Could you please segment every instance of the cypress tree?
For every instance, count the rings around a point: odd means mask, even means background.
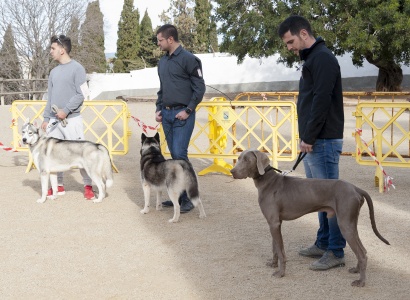
[[[140,36],[139,19],[140,17],[138,9],[134,9],[133,0],[124,0],[123,8],[121,14],[118,26],[118,30],[117,51],[116,56],[117,60],[121,60],[121,63],[114,64],[114,72],[128,72],[137,68],[140,68],[144,66],[142,60],[139,56],[140,46]],[[120,65],[122,69],[119,69]]]
[[[212,8],[210,2],[207,0],[195,0],[194,14],[197,24],[196,30],[197,32],[198,43],[197,48],[200,53],[208,52],[210,43],[210,32],[211,24],[210,20],[211,14],[211,10]]]
[[[2,46],[0,50],[0,77],[7,79],[20,79],[22,74],[21,69],[20,63],[18,59],[14,38],[11,25],[9,24],[5,32]],[[18,82],[8,82],[4,84],[4,92],[18,92],[20,86]],[[9,95],[5,97],[5,104],[11,104],[12,101],[19,98],[19,95]]]
[[[75,59],[79,52],[80,48],[79,37],[80,39],[80,29],[79,31],[80,26],[80,22],[78,18],[76,17],[72,17],[70,27],[67,33],[67,36],[70,37],[71,41],[72,49],[69,56]]]
[[[87,73],[97,72],[98,73],[102,73],[106,72],[106,62],[104,48],[103,14],[102,14],[100,9],[99,0],[89,3],[87,7],[85,20],[81,27],[80,33],[81,35],[81,45],[78,60],[85,68]]]
[[[211,17],[210,29],[209,36],[209,47],[210,52],[219,52],[218,38],[217,31],[217,26],[215,20],[215,19],[212,15]]]
[[[156,66],[159,58],[155,56],[157,46],[155,42],[156,40],[154,32],[152,27],[152,23],[147,11],[146,9],[144,16],[141,21],[140,28],[141,44],[140,48],[139,55],[144,61],[146,67],[152,67]]]

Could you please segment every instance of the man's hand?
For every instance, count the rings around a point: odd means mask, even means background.
[[[162,116],[161,111],[157,111],[155,117],[156,122],[157,122],[161,123],[162,121]]]
[[[56,117],[61,120],[65,119],[67,116],[67,114],[63,111],[65,110],[59,109],[58,110],[56,114]]]
[[[313,145],[307,144],[303,141],[301,141],[300,146],[300,151],[302,152],[306,152],[306,153],[314,151],[313,150]]]
[[[48,127],[48,122],[44,121],[41,126],[41,129],[44,131],[46,131],[47,125]]]
[[[184,111],[186,110],[183,110],[181,111],[174,117],[180,120],[186,120],[189,116],[189,114]]]

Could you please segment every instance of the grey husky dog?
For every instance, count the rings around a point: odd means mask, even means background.
[[[31,123],[28,118],[22,128],[22,143],[28,145],[30,150],[36,167],[40,173],[42,192],[41,198],[36,201],[40,203],[46,202],[46,198],[53,199],[57,199],[57,172],[69,171],[72,168],[83,168],[87,173],[96,185],[98,189],[98,198],[93,200],[93,202],[101,202],[105,196],[106,192],[106,187],[112,186],[113,180],[111,161],[107,148],[103,145],[84,140],[62,140],[46,136],[46,134],[42,134],[36,123]],[[53,191],[53,195],[47,197],[49,179]]]
[[[190,162],[183,160],[165,159],[161,152],[158,133],[153,137],[148,137],[142,132],[141,139],[141,158],[140,162],[142,186],[144,191],[145,205],[141,211],[144,215],[149,212],[150,193],[151,188],[155,188],[157,196],[156,205],[156,210],[161,210],[162,208],[160,187],[166,187],[169,196],[173,204],[174,210],[174,216],[168,222],[178,222],[180,215],[180,205],[178,201],[180,195],[185,191],[195,207],[199,208],[200,213],[199,217],[202,218],[206,217],[202,203],[199,196],[198,181],[194,170]]]

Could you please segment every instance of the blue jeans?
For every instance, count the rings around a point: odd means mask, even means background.
[[[313,151],[307,154],[304,159],[304,164],[306,176],[308,178],[335,179],[339,179],[339,159],[342,151],[343,141],[342,139],[318,139],[313,146]],[[317,238],[315,242],[316,246],[322,249],[331,250],[335,256],[340,258],[344,256],[344,249],[346,245],[346,241],[341,234],[337,221],[337,217],[327,218],[327,213],[323,212],[318,212],[319,222],[319,229],[317,233]]]
[[[192,112],[186,120],[179,120],[174,117],[181,111],[185,109],[183,108],[176,110],[172,110],[162,109],[162,125],[163,129],[166,139],[169,150],[173,159],[183,159],[188,161],[188,147],[193,131],[195,124],[195,111]]]

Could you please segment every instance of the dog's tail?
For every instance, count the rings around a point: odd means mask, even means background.
[[[113,177],[112,162],[110,157],[109,152],[106,147],[102,146],[104,145],[99,145],[99,149],[104,152],[105,152],[106,155],[105,155],[103,164],[102,175],[105,180],[105,182],[106,188],[110,188],[113,184]]]
[[[373,202],[370,196],[366,191],[359,189],[359,191],[365,199],[367,203],[368,204],[370,217],[372,228],[376,236],[382,241],[388,245],[390,245],[390,244],[379,232],[376,226],[375,218],[374,213],[374,209]]]
[[[111,158],[109,161],[109,162],[110,163],[105,166],[106,169],[104,170],[106,182],[106,187],[109,188],[113,185],[113,174],[111,162]]]

